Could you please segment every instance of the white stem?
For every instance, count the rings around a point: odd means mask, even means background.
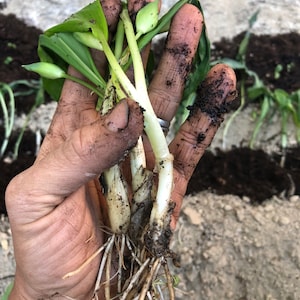
[[[108,207],[108,213],[112,232],[118,234],[122,233],[126,233],[130,222],[130,213],[131,215],[130,207],[128,199],[127,185],[121,174],[120,170],[119,165],[115,165],[103,173],[108,186],[106,198]]]
[[[156,159],[156,165],[159,175],[159,179],[156,200],[153,209],[151,213],[150,222],[155,222],[162,226],[165,217],[169,208],[169,204],[173,183],[173,157],[170,153],[168,147],[165,136],[155,114],[150,101],[147,90],[143,65],[139,49],[136,40],[132,24],[129,17],[127,9],[123,9],[121,16],[124,23],[125,32],[132,57],[134,70],[136,87],[139,97],[134,99],[145,109],[144,114],[144,119],[145,131],[148,137]]]
[[[130,152],[130,161],[132,178],[134,179],[135,178],[138,171],[141,168],[145,169],[146,167],[146,159],[143,144],[142,137],[140,136],[136,145]],[[134,186],[134,182],[132,182],[133,187]]]

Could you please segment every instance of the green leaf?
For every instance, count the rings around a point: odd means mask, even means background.
[[[289,94],[285,91],[281,89],[275,89],[274,92],[274,97],[279,106],[280,109],[284,109],[288,107],[290,102]]]
[[[71,65],[98,87],[105,89],[106,83],[99,73],[88,48],[75,39],[72,33],[55,33],[53,36],[41,35],[39,41],[38,53],[41,61],[49,62],[53,62],[67,72],[67,66]],[[56,80],[50,81],[47,79],[43,78],[43,81],[45,89],[55,100],[58,100],[62,86],[62,80]]]
[[[250,143],[250,147],[253,148],[254,144],[254,143],[262,125],[264,121],[267,116],[270,109],[270,98],[265,95],[263,99],[263,101],[261,105],[260,114],[258,119],[255,125],[254,131],[253,131]]]
[[[264,95],[268,95],[269,91],[268,90],[265,86],[252,86],[247,89],[247,94],[249,99],[251,100],[255,100]]]
[[[222,63],[226,64],[232,68],[236,70],[245,70],[246,68],[245,63],[240,61],[235,60],[230,58],[223,58],[216,61],[211,62],[211,65],[214,65],[218,63]]]
[[[237,60],[245,62],[246,53],[248,48],[248,46],[250,40],[251,30],[253,26],[257,19],[258,13],[259,15],[259,10],[252,15],[249,21],[249,26],[246,32],[244,37],[239,46],[237,57]]]
[[[74,32],[73,34],[76,39],[81,43],[86,46],[90,48],[95,49],[102,51],[103,49],[101,44],[97,38],[90,32]]]
[[[47,48],[51,50],[59,56],[64,61],[75,68],[95,84],[99,86],[105,85],[105,81],[101,77],[97,70],[90,53],[89,49],[84,45],[77,41],[71,33],[57,33],[50,37],[43,35],[40,37],[40,41],[39,45],[42,47]]]
[[[276,65],[274,72],[274,79],[279,79],[281,75],[282,69],[283,71],[283,66],[281,64],[277,64],[279,65]]]
[[[251,17],[249,20],[249,29],[251,29],[257,20],[258,15],[260,11],[261,10],[257,10]]]
[[[63,32],[87,32],[91,31],[95,37],[99,39],[99,31],[103,31],[102,32],[105,37],[107,41],[108,37],[108,28],[105,16],[99,0],[96,0],[85,7],[71,16],[62,23],[55,26],[49,29],[44,33],[49,36],[50,36],[56,33]]]

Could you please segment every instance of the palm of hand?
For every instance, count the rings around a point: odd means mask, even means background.
[[[94,283],[98,270],[101,255],[95,256],[88,268],[84,268],[77,275],[62,279],[67,273],[76,270],[93,254],[103,245],[103,231],[99,229],[103,220],[100,209],[101,190],[97,179],[89,181],[69,196],[65,197],[69,192],[68,190],[55,194],[49,190],[52,186],[46,186],[43,181],[44,175],[38,176],[35,172],[43,167],[42,165],[52,164],[52,156],[56,149],[64,147],[65,141],[69,139],[74,131],[99,121],[99,114],[95,113],[94,104],[95,99],[89,94],[81,94],[85,91],[80,88],[80,95],[85,101],[75,96],[76,110],[71,102],[58,108],[50,129],[45,139],[38,157],[34,165],[16,178],[14,186],[23,186],[21,200],[27,197],[31,200],[24,206],[17,202],[12,203],[14,214],[18,216],[12,223],[12,228],[17,227],[14,233],[16,261],[20,263],[24,269],[30,270],[29,274],[17,273],[16,282],[20,280],[25,281],[27,286],[34,288],[36,286],[38,290],[26,291],[32,294],[48,296],[56,294],[67,295],[77,295],[76,298],[86,299],[91,298]],[[65,91],[71,92],[76,90],[76,86],[71,83],[69,87],[67,83]],[[30,190],[26,190],[27,182],[27,178],[31,178]],[[64,171],[63,159],[57,167]],[[64,174],[59,180],[67,180],[68,176]],[[53,180],[50,175],[48,181]],[[62,105],[64,100],[62,96]]]

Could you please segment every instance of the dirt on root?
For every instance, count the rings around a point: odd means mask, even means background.
[[[194,194],[200,191],[208,190],[220,194],[231,194],[241,196],[247,196],[254,203],[260,203],[274,195],[281,195],[300,194],[300,148],[287,149],[285,166],[280,166],[281,154],[270,155],[260,150],[252,150],[248,148],[238,148],[225,152],[219,150],[214,153],[207,151],[198,166],[188,187],[188,194]],[[269,88],[281,88],[290,93],[300,88],[300,68],[295,67],[300,65],[300,39],[298,34],[292,33],[273,36],[261,36],[251,35],[247,56],[247,64],[250,69],[255,71]],[[35,74],[25,71],[21,65],[37,61],[37,44],[40,30],[26,25],[13,15],[0,15],[0,82],[8,83],[15,80],[24,79],[29,80],[38,78]],[[0,213],[5,213],[4,192],[7,185],[14,176],[31,165],[34,161],[36,148],[35,141],[35,134],[28,131],[23,138],[19,156],[16,161],[10,162],[4,159],[0,161],[0,168],[2,172],[0,179]],[[212,60],[224,57],[235,58],[237,53],[238,47],[244,35],[243,33],[231,40],[223,40],[213,45]],[[23,97],[18,97],[16,105],[17,114],[28,113],[35,100],[34,95]],[[14,132],[7,151],[7,155],[12,151],[18,132]],[[280,78],[275,80],[274,70],[280,63],[283,67]],[[0,133],[2,139],[4,132],[1,126]]]

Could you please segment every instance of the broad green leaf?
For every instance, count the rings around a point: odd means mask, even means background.
[[[95,37],[99,39],[99,35],[100,35],[99,31],[101,31],[107,40],[108,38],[108,28],[105,16],[99,0],[95,0],[95,1],[91,3],[79,11],[72,15],[62,23],[55,26],[47,30],[45,34],[50,36],[56,33],[63,32],[87,32],[91,31]]]
[[[64,79],[59,79],[53,80],[45,78],[42,78],[43,87],[45,91],[49,94],[52,99],[56,101],[59,101],[60,97],[64,82]]]
[[[71,33],[57,33],[49,37],[45,35],[40,35],[39,46],[43,47],[45,51],[49,49],[52,51],[67,63],[75,68],[94,83],[97,85],[101,85],[105,81],[98,78],[100,76],[94,63],[89,50],[87,47],[78,41],[74,37]],[[93,73],[98,72],[95,74]]]
[[[68,65],[72,66],[98,87],[105,89],[106,83],[99,73],[94,63],[88,48],[75,39],[72,33],[64,32],[66,33],[56,33],[51,36],[41,35],[39,41],[39,46],[38,51],[41,61],[51,62],[56,64],[65,71],[66,71]],[[50,81],[44,78],[43,81],[46,91],[56,100],[58,100],[62,86],[62,80],[57,81],[57,80]]]
[[[180,0],[173,5],[168,12],[161,17],[158,22],[157,26],[152,30],[146,34],[141,37],[138,41],[138,43],[139,49],[143,49],[153,38],[155,36],[160,33],[167,31],[169,27],[171,20],[176,13],[184,4],[188,2],[188,0]]]

